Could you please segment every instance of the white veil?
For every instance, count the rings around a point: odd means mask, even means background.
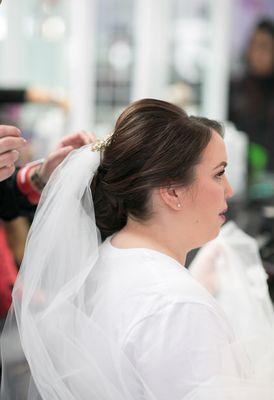
[[[98,258],[98,252],[101,241],[99,232],[96,226],[90,184],[99,165],[100,155],[98,151],[91,151],[91,146],[87,145],[80,149],[73,151],[53,173],[42,195],[28,238],[23,261],[14,287],[12,307],[8,316],[1,339],[2,373],[1,400],[124,400],[135,400],[134,390],[128,388],[127,380],[121,373],[122,365],[126,370],[129,381],[138,375],[129,361],[121,352],[120,348],[109,338],[94,319],[92,313],[93,294],[97,284],[92,273]],[[148,399],[155,400],[154,395],[147,394]]]
[[[245,340],[268,331],[274,330],[274,309],[270,297],[267,284],[267,275],[264,269],[261,261],[257,244],[255,240],[240,229],[234,222],[230,221],[222,228],[218,238],[210,242],[201,249],[190,266],[190,270],[193,276],[203,284],[212,294],[221,306],[238,336]]]
[[[234,222],[230,221],[222,228],[218,237],[203,247],[190,265],[190,272],[215,298],[225,312],[230,324],[236,333],[240,344],[250,359],[252,367],[251,381],[244,385],[247,392],[251,391],[250,398],[256,394],[257,398],[274,398],[274,310],[267,287],[267,277],[261,261],[257,244],[255,240],[240,229]]]
[[[100,153],[90,151],[90,145],[72,152],[53,174],[43,193],[28,239],[23,262],[13,292],[13,308],[10,313],[2,336],[1,345],[3,376],[1,391],[2,400],[133,400],[157,400],[140,377],[138,372],[119,348],[105,333],[93,319],[90,310],[90,305],[97,300],[92,296],[96,283],[92,278],[92,272],[97,262],[100,239],[95,222],[93,203],[90,188],[90,183],[98,167],[100,159]],[[231,378],[225,374],[212,378],[180,400],[273,400],[274,386],[274,375],[273,332],[272,327],[260,341],[269,340],[267,357],[263,353],[260,373],[253,373],[247,378]],[[15,384],[18,374],[18,365],[25,370],[25,386]],[[23,352],[17,359],[21,349],[15,349],[12,339],[19,336]],[[143,390],[141,397],[138,393],[138,388],[136,382],[141,382]],[[28,376],[27,364],[31,372]],[[126,375],[122,373],[122,365]]]
[[[36,386],[44,399],[71,399],[75,398],[66,381],[66,374],[72,374],[78,368],[83,371],[83,365],[90,355],[80,345],[82,328],[85,329],[81,316],[85,306],[81,287],[97,260],[100,238],[96,228],[93,204],[90,188],[90,183],[101,159],[99,152],[92,152],[90,144],[71,153],[61,165],[54,172],[42,195],[28,238],[24,257],[13,292],[13,307],[5,326],[1,345],[3,366],[2,399],[11,399],[20,398],[21,393],[14,393],[14,387],[16,356],[9,356],[13,344],[12,340],[16,335],[16,324],[19,331],[22,347],[32,373],[33,381],[29,387],[29,399],[36,398]],[[84,357],[79,360],[81,349]],[[18,391],[23,390],[19,386]]]

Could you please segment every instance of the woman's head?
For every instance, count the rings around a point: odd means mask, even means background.
[[[268,20],[261,20],[257,25],[251,39],[248,50],[247,55],[248,68],[253,75],[260,76],[268,76],[273,74],[274,70],[274,25],[272,21]]]
[[[140,222],[149,221],[155,213],[152,200],[152,196],[155,191],[164,188],[175,193],[177,187],[189,192],[196,178],[196,170],[202,159],[204,152],[211,140],[213,132],[221,138],[222,133],[221,126],[216,122],[204,118],[190,117],[181,109],[167,102],[150,99],[144,99],[131,104],[121,115],[117,121],[114,132],[105,151],[100,165],[92,183],[92,188],[97,224],[104,238],[125,227],[128,216]],[[165,197],[161,196],[165,204]]]

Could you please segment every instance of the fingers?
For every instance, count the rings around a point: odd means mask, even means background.
[[[54,163],[58,165],[74,148],[73,146],[67,146],[59,149],[53,153],[51,155],[51,160],[54,160]]]
[[[50,155],[44,162],[41,168],[40,172],[40,176],[42,180],[46,183],[54,170],[66,157],[74,148],[71,146],[67,146],[59,149],[50,154]]]
[[[67,136],[63,138],[60,142],[58,146],[58,148],[69,146],[71,146],[74,148],[78,148],[85,145],[93,143],[96,141],[96,136],[92,133],[88,133],[84,131],[81,131]]]
[[[89,132],[84,132],[86,136],[86,143],[84,144],[88,144],[95,143],[97,141],[97,137],[96,137],[95,133]]]
[[[41,179],[45,182],[47,182],[50,176],[53,171],[66,157],[71,151],[78,148],[88,144],[96,142],[96,135],[82,131],[65,137],[60,141],[56,150],[48,156],[43,165],[40,172]]]
[[[13,150],[17,150],[21,148],[26,144],[26,140],[21,137],[8,136],[6,137],[1,137],[0,140],[0,154],[1,154],[12,151]]]
[[[17,150],[21,148],[26,144],[26,140],[21,137],[21,133],[19,129],[13,126],[5,125],[0,125],[0,181],[4,180],[11,176],[15,170],[15,166],[14,163],[19,159],[19,154]]]
[[[21,135],[21,133],[19,129],[13,126],[5,125],[0,125],[0,138],[3,137],[13,136],[14,137],[20,137]]]
[[[2,154],[0,154],[0,168],[1,168],[13,165],[18,159],[19,157],[19,153],[17,150],[13,150]]]
[[[8,178],[13,174],[15,170],[15,166],[13,165],[9,165],[11,166],[6,166],[2,168],[0,168],[0,182]]]

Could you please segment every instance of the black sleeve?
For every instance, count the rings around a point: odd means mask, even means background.
[[[28,215],[30,212],[35,211],[36,206],[32,205],[27,199],[20,191],[17,186],[16,179],[18,168],[15,173],[9,178],[1,182],[0,183],[0,218],[7,221],[23,215]]]
[[[0,89],[0,104],[11,103],[22,103],[26,102],[26,89],[2,89],[4,88]]]

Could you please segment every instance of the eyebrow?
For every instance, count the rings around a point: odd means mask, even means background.
[[[226,166],[227,168],[227,162],[224,161],[222,162],[215,167],[214,166],[214,170],[222,166],[225,168]]]

